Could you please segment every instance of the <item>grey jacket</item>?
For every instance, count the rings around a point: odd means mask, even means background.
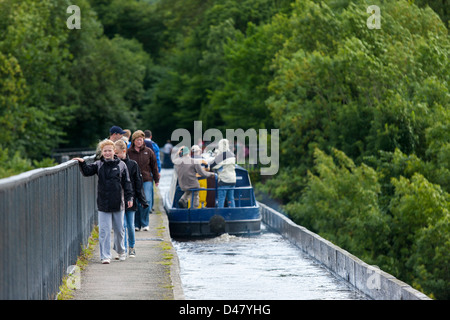
[[[200,176],[205,177],[215,176],[213,172],[207,172],[202,169],[200,162],[187,156],[179,159],[181,161],[176,161],[175,165],[175,169],[177,173],[178,177],[178,182],[180,187],[183,191],[187,191],[192,188],[199,188],[200,186],[198,180],[196,176],[197,172]]]

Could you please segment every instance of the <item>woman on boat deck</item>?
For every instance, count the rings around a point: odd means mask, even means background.
[[[126,164],[115,156],[114,143],[110,140],[104,140],[99,143],[99,147],[101,151],[101,158],[93,163],[87,165],[83,158],[75,158],[72,160],[77,160],[84,176],[98,175],[98,191],[97,198],[99,229],[99,235],[100,257],[103,264],[109,264],[111,259],[111,229],[114,228],[114,247],[119,255],[120,260],[126,260],[126,252],[124,246],[124,230],[123,223],[125,203],[129,209],[133,204],[133,192]]]
[[[200,187],[196,174],[207,178],[214,175],[214,173],[204,171],[201,166],[200,162],[195,160],[190,157],[190,152],[188,147],[182,146],[179,151],[179,158],[174,161],[175,167],[178,177],[178,182],[180,187],[184,193],[178,202],[178,206],[181,208],[187,208],[187,204],[189,199],[191,199],[192,193],[191,189]],[[199,190],[194,191],[194,198],[191,207],[195,209],[199,206]]]

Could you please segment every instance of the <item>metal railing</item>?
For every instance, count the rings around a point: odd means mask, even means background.
[[[97,223],[96,195],[97,177],[82,177],[76,161],[69,161],[54,167],[32,170],[0,181],[0,299],[54,299],[59,289],[60,284],[68,266],[75,264],[82,247],[86,245],[93,226]],[[93,161],[90,157],[85,160]]]
[[[238,191],[238,195],[237,199],[238,203],[237,207],[241,207],[241,199],[242,191],[246,190],[250,190],[249,195],[250,205],[248,206],[256,206],[256,200],[252,191],[254,187],[248,186],[245,187],[220,187],[220,190],[236,190]],[[195,208],[191,208],[193,207],[194,195],[194,191],[215,191],[215,207],[217,207],[218,195],[218,191],[219,189],[216,183],[216,187],[212,188],[192,188],[188,190],[192,191],[190,205],[188,209],[197,209]],[[179,186],[177,186],[177,191],[183,192]],[[178,203],[176,206],[178,207]],[[236,197],[235,200],[236,202]]]
[[[69,148],[65,149],[60,149],[54,150],[52,154],[52,158],[59,163],[62,163],[68,161],[71,159],[75,157],[87,157],[93,155],[95,155],[96,151],[95,149],[77,148]]]

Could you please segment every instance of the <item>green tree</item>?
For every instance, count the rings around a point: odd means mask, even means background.
[[[381,30],[371,30],[366,27],[367,14],[364,0],[350,3],[297,1],[289,21],[293,31],[277,54],[272,67],[275,71],[275,75],[269,86],[270,97],[266,101],[275,123],[282,134],[281,152],[283,165],[301,167],[305,170],[311,167],[314,148],[329,150],[332,146],[343,151],[358,163],[368,156],[376,156],[380,150],[392,152],[397,148],[407,153],[415,153],[422,158],[426,151],[426,130],[433,123],[429,116],[435,109],[448,104],[448,94],[444,90],[449,75],[448,54],[449,43],[446,28],[432,11],[420,9],[404,1],[391,2],[382,4],[383,24]],[[435,93],[427,98],[426,90]]]
[[[95,41],[89,51],[81,55],[74,61],[71,74],[72,83],[77,92],[76,97],[77,104],[81,107],[77,114],[72,127],[67,130],[69,134],[71,146],[85,147],[97,142],[107,136],[109,127],[116,124],[125,127],[135,128],[137,121],[137,110],[144,96],[144,88],[143,84],[147,68],[151,61],[150,57],[142,49],[142,45],[135,40],[129,40],[119,37],[110,40],[105,37],[101,37]]]
[[[118,35],[128,39],[136,39],[141,43],[145,51],[150,54],[153,58],[158,58],[162,50],[166,46],[165,41],[168,41],[166,34],[168,30],[164,23],[164,17],[158,9],[161,4],[153,4],[149,1],[111,0],[89,1],[93,10],[98,14],[98,17],[104,28],[104,34],[111,39]]]
[[[110,39],[103,34],[103,26],[87,0],[82,0],[77,3],[82,11],[82,29],[70,32],[68,42],[72,58],[68,76],[73,89],[68,96],[74,105],[78,105],[78,110],[70,124],[65,130],[68,136],[67,143],[60,145],[64,147],[84,147],[93,146],[101,139],[105,138],[108,134],[109,126],[118,125],[134,130],[139,121],[141,108],[145,98],[145,82],[149,76],[148,71],[153,62],[149,54],[144,51],[142,43],[134,39],[126,39],[119,35]]]
[[[449,9],[448,2],[445,0],[414,0],[415,4],[420,7],[425,8],[428,6],[434,11],[438,14],[444,23],[444,24],[448,26],[449,18]]]
[[[416,173],[410,180],[401,176],[398,180],[394,177],[392,182],[395,187],[395,194],[391,202],[391,211],[393,215],[392,228],[395,241],[392,246],[393,254],[398,260],[397,266],[400,277],[440,299],[448,299],[450,295],[450,276],[449,267],[450,257],[448,253],[450,248],[450,226],[449,222],[450,216],[450,199],[449,194],[445,192],[437,185],[432,184],[421,175]]]
[[[432,116],[433,124],[427,128],[426,135],[427,145],[428,147],[426,151],[426,158],[431,164],[433,168],[430,173],[427,174],[427,178],[434,183],[440,185],[446,192],[450,192],[450,109],[440,105]],[[447,98],[449,98],[448,89],[441,89],[441,93],[447,93]]]
[[[287,213],[303,225],[361,258],[369,263],[381,264],[389,251],[389,217],[383,214],[378,205],[378,198],[380,190],[377,173],[371,168],[365,165],[356,166],[350,158],[340,151],[333,149],[333,156],[328,156],[317,148],[314,153],[315,157],[314,173],[308,171],[308,181],[304,192],[298,201],[291,201],[285,208]]]
[[[0,134],[0,140],[5,148],[14,146],[14,140],[24,134],[26,119],[26,109],[24,105],[24,101],[26,93],[26,84],[19,64],[18,63],[17,59],[9,55],[9,58],[0,52],[0,125],[3,129]]]
[[[246,129],[251,128],[273,128],[273,123],[270,116],[269,111],[265,105],[265,100],[269,97],[268,84],[273,79],[272,60],[290,33],[290,27],[285,16],[281,14],[273,17],[272,23],[258,27],[251,22],[247,27],[245,35],[237,30],[228,37],[228,41],[224,41],[218,50],[223,50],[223,62],[226,67],[223,71],[216,89],[212,92],[210,101],[207,105],[207,109],[213,109],[220,115],[222,127],[227,128],[233,127]],[[228,20],[230,25],[234,27],[233,20]]]
[[[270,48],[269,53],[264,52],[270,46],[275,47],[283,43],[277,37],[272,40],[277,43],[272,43],[271,33],[257,32],[255,26],[264,24],[274,13],[289,11],[290,1],[256,0],[236,1],[221,1],[203,1],[201,5],[194,1],[186,1],[182,3],[175,1],[165,1],[158,4],[155,10],[164,17],[169,45],[163,48],[164,60],[158,60],[165,68],[158,68],[158,79],[149,91],[148,105],[145,109],[145,122],[168,137],[174,128],[181,127],[191,129],[194,120],[202,120],[208,127],[229,128],[270,127],[271,122],[269,114],[264,104],[267,94],[265,87],[267,83],[271,56],[277,48]],[[169,126],[162,125],[160,114],[166,115],[172,109],[173,119]],[[260,63],[267,64],[261,76]]]
[[[6,0],[0,3],[0,12],[2,12],[2,20],[0,38],[0,52],[16,65],[14,70],[19,70],[23,81],[22,87],[16,95],[19,95],[20,107],[8,105],[7,109],[15,108],[18,112],[14,116],[20,123],[17,130],[11,133],[11,140],[2,142],[16,151],[20,150],[23,154],[36,158],[49,153],[51,149],[58,145],[64,137],[64,128],[70,120],[75,110],[65,99],[65,93],[71,90],[66,73],[70,64],[70,53],[66,42],[68,33],[65,21],[65,10],[68,4],[62,0],[39,2],[29,0],[15,1]],[[48,139],[49,135],[53,139]]]

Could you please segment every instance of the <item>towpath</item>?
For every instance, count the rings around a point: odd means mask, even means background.
[[[87,266],[81,273],[80,289],[74,290],[73,300],[174,300],[184,299],[179,273],[179,266],[177,254],[172,245],[168,225],[167,216],[162,206],[162,201],[159,191],[155,187],[155,211],[150,216],[150,230],[136,232],[136,258],[128,258],[124,261],[114,260],[115,251],[112,249],[113,257],[110,264],[101,264],[98,243],[95,249],[94,253]]]

